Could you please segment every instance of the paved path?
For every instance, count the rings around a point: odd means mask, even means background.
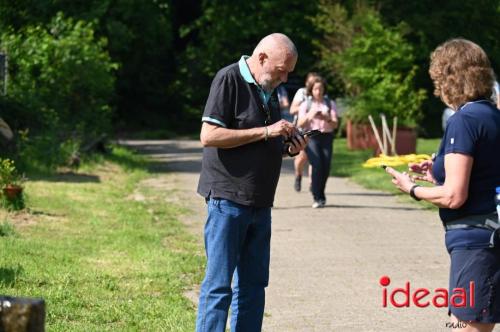
[[[436,288],[447,288],[447,279],[449,260],[443,244],[444,235],[436,212],[421,210],[415,205],[401,203],[394,197],[385,193],[365,189],[342,178],[330,178],[327,185],[327,206],[323,209],[311,209],[312,200],[308,192],[295,193],[292,188],[293,177],[291,160],[285,160],[278,187],[273,217],[273,226],[270,283],[267,292],[263,331],[432,331],[452,331],[445,325],[448,321],[447,309],[434,307],[420,308],[411,303],[409,308],[382,307],[383,289],[378,280],[385,275],[390,277],[391,283],[387,288],[390,293],[395,287],[404,287],[409,280],[411,290],[418,288],[429,288],[433,294]],[[152,156],[160,171],[168,171],[157,179],[161,185],[176,189],[177,195],[171,199],[189,206],[194,212],[185,218],[186,223],[201,240],[205,214],[203,199],[194,194],[201,166],[201,147],[197,141],[170,141],[133,141],[121,142],[138,148],[141,152]],[[397,301],[402,302],[404,297],[398,296]],[[196,300],[196,290],[191,296]]]

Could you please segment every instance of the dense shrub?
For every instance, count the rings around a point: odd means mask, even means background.
[[[28,159],[43,164],[54,165],[64,161],[66,157],[62,150],[71,151],[74,147],[91,140],[110,129],[111,111],[109,105],[114,89],[114,72],[116,68],[105,49],[107,40],[95,38],[92,23],[65,18],[62,14],[58,14],[47,26],[30,26],[16,32],[8,31],[1,36],[1,48],[7,52],[9,60],[9,82],[7,95],[0,104],[2,117],[17,131],[17,154],[25,163]]]
[[[390,118],[397,116],[400,124],[415,126],[421,118],[422,114],[421,105],[426,96],[425,91],[414,87],[414,79],[417,67],[414,63],[414,51],[411,45],[403,38],[406,26],[402,24],[392,27],[384,25],[380,16],[377,12],[369,8],[360,8],[352,17],[348,17],[346,11],[338,5],[324,4],[321,12],[316,19],[325,34],[325,40],[317,45],[320,50],[321,60],[324,68],[334,72],[344,82],[349,106],[348,115],[352,120],[366,122],[369,114],[378,119],[381,112]],[[338,18],[330,23],[326,18],[333,16]]]

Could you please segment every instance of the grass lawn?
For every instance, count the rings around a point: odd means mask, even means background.
[[[198,284],[202,276],[203,254],[195,239],[187,233],[177,218],[185,211],[164,201],[169,193],[141,185],[141,180],[155,175],[148,174],[146,161],[121,148],[114,148],[112,154],[99,162],[86,163],[77,173],[70,172],[51,176],[33,177],[26,185],[28,211],[10,214],[0,209],[0,294],[14,296],[43,297],[47,306],[46,329],[51,331],[194,331],[195,307],[183,296],[183,292],[194,284]]]
[[[402,193],[392,185],[390,176],[380,168],[364,168],[361,166],[364,161],[374,156],[372,150],[363,150],[351,151],[347,149],[347,143],[345,138],[336,138],[334,142],[333,162],[332,166],[331,175],[343,177],[349,177],[355,182],[367,188],[380,190],[390,192],[398,195]],[[418,139],[417,146],[417,153],[431,154],[437,151],[441,139]],[[420,202],[421,205],[427,208],[433,207],[430,203]],[[403,194],[401,198],[406,201],[414,201]],[[396,167],[399,171],[407,170],[407,166]]]

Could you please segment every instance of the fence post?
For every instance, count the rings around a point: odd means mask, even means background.
[[[21,298],[5,296],[0,296],[0,332],[45,332],[45,301],[40,298]]]

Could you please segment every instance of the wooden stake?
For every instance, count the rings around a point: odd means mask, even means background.
[[[369,120],[373,131],[377,141],[380,149],[384,155],[387,155],[387,152],[382,144],[378,131],[376,127],[373,119],[371,115],[369,115]]]
[[[395,149],[394,144],[391,133],[390,133],[389,129],[385,115],[382,114],[381,116],[382,124],[382,128],[384,140],[384,145],[385,143],[386,137],[388,141],[391,146],[391,154],[393,154]]]
[[[396,115],[393,119],[393,133],[392,137],[393,145],[393,154],[397,156],[396,144],[397,126],[397,117]]]

